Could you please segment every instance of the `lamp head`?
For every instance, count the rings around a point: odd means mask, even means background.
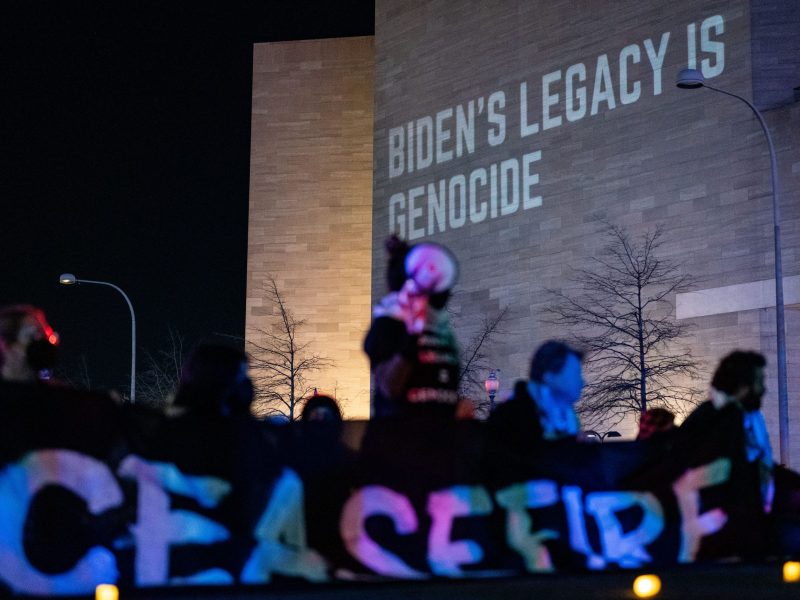
[[[696,89],[704,86],[705,82],[705,79],[702,73],[696,69],[684,69],[679,72],[676,81],[676,87],[683,89]]]
[[[493,370],[485,381],[484,383],[487,394],[492,395],[496,394],[499,388],[500,382],[497,376],[496,371]]]
[[[77,279],[74,275],[70,273],[63,273],[59,278],[59,283],[66,285],[72,285],[77,283]]]

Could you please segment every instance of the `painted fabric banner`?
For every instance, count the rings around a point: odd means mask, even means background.
[[[269,426],[254,422],[191,417],[167,418],[138,407],[118,406],[102,396],[59,389],[3,385],[0,389],[0,582],[12,592],[30,594],[90,594],[98,583],[138,586],[270,584],[391,578],[480,577],[557,570],[624,568],[740,556],[757,556],[764,548],[766,534],[755,479],[731,436],[721,429],[668,451],[657,445],[552,443],[533,456],[511,455],[487,436],[484,424],[476,422],[398,421],[348,422],[340,426]]]

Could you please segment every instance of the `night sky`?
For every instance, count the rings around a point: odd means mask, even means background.
[[[179,333],[188,345],[218,335],[244,336],[252,65],[252,43],[373,34],[374,11],[372,1],[220,3],[218,8],[202,8],[196,3],[119,3],[114,2],[30,4],[2,8],[3,117],[2,268],[0,304],[23,302],[42,306],[62,338],[61,374],[85,384],[84,369],[93,387],[116,387],[127,393],[130,368],[130,316],[123,298],[113,289],[95,285],[59,286],[58,275],[70,271],[79,278],[109,281],[127,291],[137,315],[139,365],[145,367],[145,354],[167,349],[170,329]]]

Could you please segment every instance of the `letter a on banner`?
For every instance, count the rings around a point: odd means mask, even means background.
[[[327,581],[327,564],[323,557],[307,546],[304,510],[304,494],[302,480],[291,470],[285,468],[274,487],[268,505],[254,530],[254,536],[257,541],[257,545],[245,565],[240,578],[243,583],[266,583],[270,581],[272,573],[303,578],[316,582]]]

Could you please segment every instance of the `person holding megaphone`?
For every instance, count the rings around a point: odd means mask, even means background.
[[[387,275],[390,292],[374,307],[372,324],[364,342],[364,349],[369,357],[374,381],[373,416],[378,418],[417,415],[454,417],[458,403],[459,351],[445,306],[458,277],[458,267],[455,257],[446,247],[427,241],[410,247],[394,235],[386,243],[389,260]]]

